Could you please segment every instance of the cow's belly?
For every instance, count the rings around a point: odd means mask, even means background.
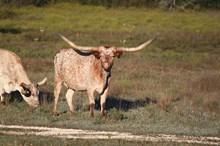
[[[63,81],[65,82],[63,83],[66,87],[71,89],[80,91],[87,90],[87,86],[74,82],[75,83],[71,82],[65,81],[67,82]]]
[[[81,83],[76,81],[74,82],[67,82],[69,81],[65,82],[64,80],[64,85],[68,88],[72,89],[76,91],[84,91],[90,89],[91,89],[95,91],[100,94],[103,93],[104,88],[105,86],[104,84],[98,85],[94,84],[94,85],[87,84],[83,84],[81,81]]]
[[[15,91],[15,85],[14,81],[10,80],[9,77],[1,75],[0,76],[0,88],[1,92],[12,93],[10,92]]]
[[[0,96],[3,92],[4,94],[4,80],[2,79],[5,79],[1,77],[1,74],[0,77]]]
[[[86,90],[88,87],[87,83],[85,78],[80,77],[72,75],[69,74],[69,75],[64,76],[63,79],[64,85],[68,88],[70,88],[74,90]]]

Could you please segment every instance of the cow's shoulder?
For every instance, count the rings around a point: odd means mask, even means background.
[[[0,49],[0,53],[1,55],[0,60],[2,60],[7,61],[7,60],[16,64],[21,64],[21,60],[20,57],[19,57],[13,52],[8,50]]]

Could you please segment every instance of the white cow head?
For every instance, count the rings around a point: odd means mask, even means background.
[[[39,86],[44,84],[47,80],[47,78],[44,78],[43,80],[37,83],[31,83],[27,85],[26,83],[21,83],[20,87],[21,86],[22,87],[20,92],[25,101],[31,106],[36,107],[39,105],[39,98],[38,96],[39,92],[37,88]]]

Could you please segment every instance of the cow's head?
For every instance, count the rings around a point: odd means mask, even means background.
[[[102,67],[103,68],[107,71],[109,71],[111,68],[113,64],[114,58],[117,57],[119,58],[120,56],[121,58],[122,52],[121,50],[120,52],[116,50],[118,49],[114,47],[102,46],[101,46],[96,49],[98,50],[94,50],[90,52],[96,57],[96,58],[100,60]]]
[[[47,80],[47,78],[44,78],[43,80],[37,83],[29,83],[31,84],[21,83],[20,86],[22,87],[20,92],[25,101],[31,106],[36,107],[39,105],[39,100],[38,96],[39,92],[37,88],[39,86],[44,84]]]
[[[156,37],[152,39],[149,40],[143,44],[137,47],[132,48],[118,47],[101,46],[99,47],[86,47],[78,46],[69,40],[65,37],[59,34],[60,37],[74,49],[87,52],[91,52],[97,59],[100,59],[102,67],[106,70],[110,70],[113,64],[113,61],[115,57],[116,57],[120,58],[124,51],[125,52],[135,52],[140,50],[144,48],[150,44],[154,41]]]

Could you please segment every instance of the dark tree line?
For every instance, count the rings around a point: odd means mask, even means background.
[[[15,6],[19,7],[29,5],[33,5],[41,7],[49,4],[53,4],[61,2],[81,3],[79,4],[83,5],[99,5],[104,6],[109,8],[122,7],[146,7],[151,8],[160,7],[166,9],[177,9],[196,8],[210,8],[219,9],[220,7],[220,0],[0,0],[0,5]]]

